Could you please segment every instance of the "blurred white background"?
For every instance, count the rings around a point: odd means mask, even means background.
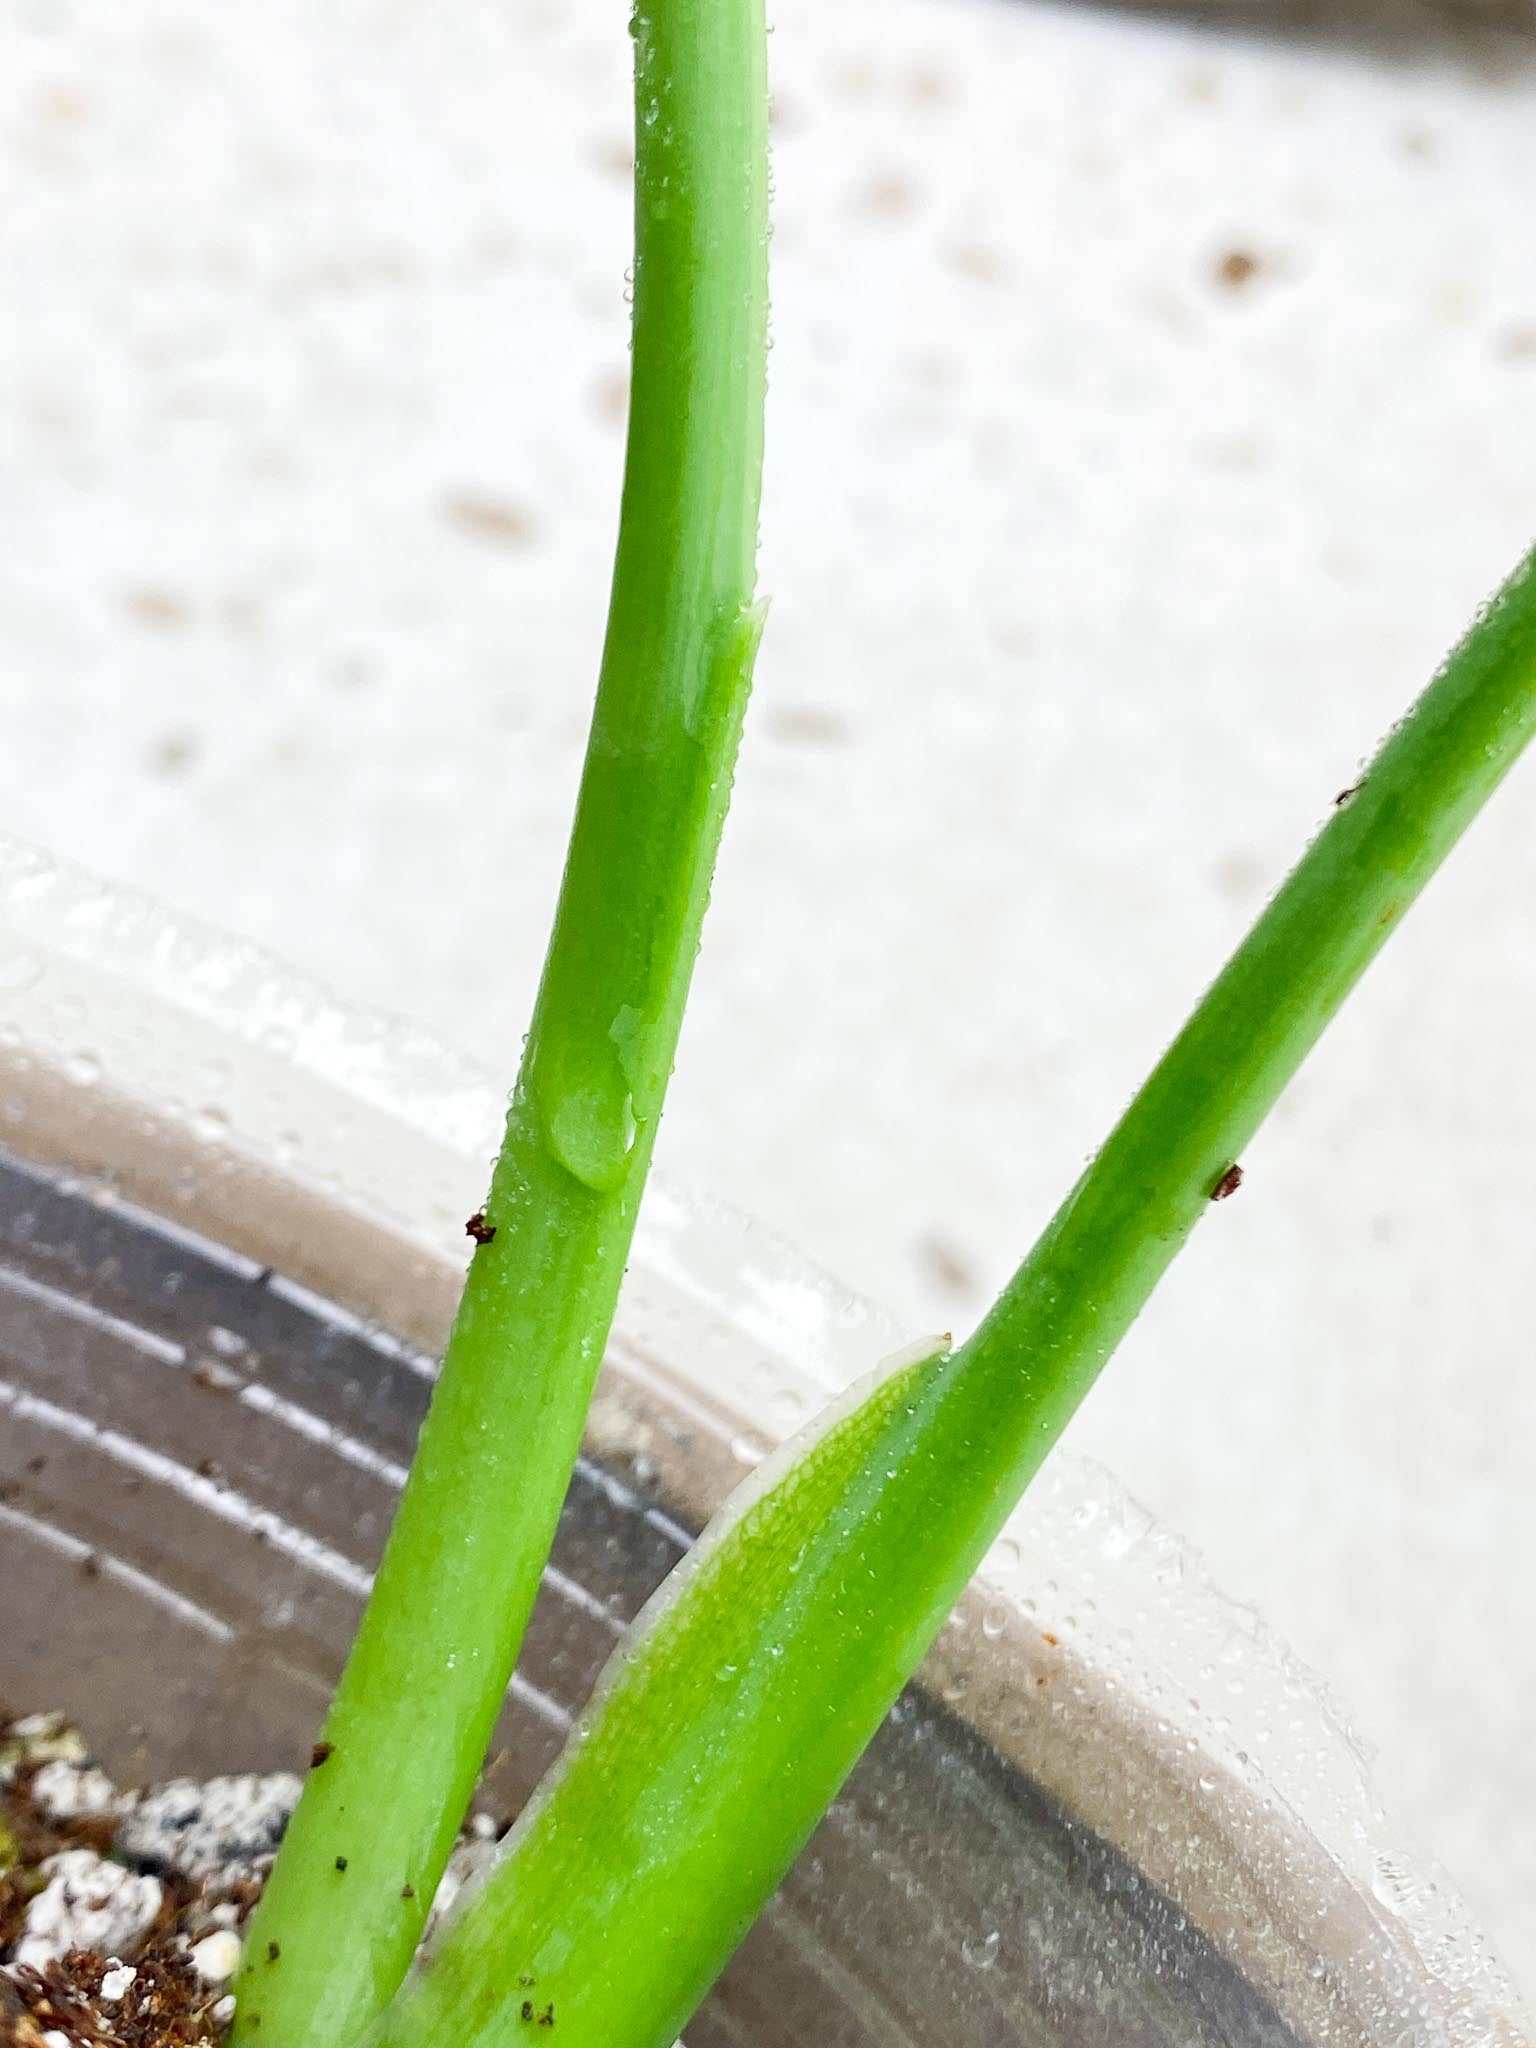
[[[973,1319],[1340,786],[1536,529],[1536,45],[1427,18],[1388,31],[1232,29],[1012,0],[777,0],[777,302],[763,583],[775,599],[733,817],[661,1158],[797,1237],[838,1274],[928,1329]],[[510,1073],[537,972],[600,637],[624,413],[628,42],[616,0],[270,0],[261,8],[4,0],[0,29],[0,614],[0,824],[269,944],[346,995],[406,1012]],[[1388,1798],[1462,1885],[1527,1989],[1536,1988],[1535,1423],[1530,1329],[1536,1302],[1536,763],[1527,763],[1372,975],[1081,1416],[1075,1439],[1200,1547],[1228,1590],[1257,1604],[1354,1706]]]

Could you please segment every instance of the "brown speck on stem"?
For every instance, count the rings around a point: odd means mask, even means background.
[[[531,2001],[525,1999],[520,2005],[520,2017],[525,2023],[533,2021],[534,2011]]]
[[[414,1899],[416,1895],[416,1887],[411,1883],[407,1882],[401,1886],[400,1897],[404,1900]]]
[[[489,1223],[483,1210],[478,1210],[467,1219],[465,1226],[466,1233],[478,1245],[486,1245],[494,1240],[496,1233],[496,1226]]]
[[[1387,926],[1395,919],[1401,907],[1399,903],[1393,901],[1385,908],[1378,921],[1380,926]]]
[[[336,1855],[334,1862],[334,1866],[337,1872],[344,1873],[348,1867],[348,1858],[344,1855]]]
[[[553,2004],[546,2004],[545,2008],[538,2015],[537,2024],[542,2027],[553,2027],[555,2023]]]
[[[279,1942],[272,1940],[267,1943],[266,1953],[268,1964],[275,1963],[280,1959],[281,1949]]]
[[[315,1744],[311,1753],[311,1768],[317,1768],[325,1764],[334,1753],[334,1746],[331,1742],[322,1740]]]
[[[1341,807],[1356,795],[1363,786],[1363,783],[1357,783],[1340,790],[1334,798],[1333,803],[1335,808]]]
[[[1234,1162],[1224,1171],[1210,1191],[1209,1199],[1213,1202],[1218,1202],[1228,1199],[1242,1184],[1244,1176],[1242,1167]]]

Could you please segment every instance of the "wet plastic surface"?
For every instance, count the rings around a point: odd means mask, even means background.
[[[431,1382],[425,1358],[266,1269],[57,1175],[0,1162],[0,1692],[16,1706],[66,1708],[121,1778],[301,1764],[352,1626]],[[1284,2048],[1300,2039],[1163,1895],[941,1703],[911,1688],[688,2037],[692,2048],[819,2042],[826,2048],[1046,2048]],[[689,1535],[632,1465],[586,1459],[578,1472],[485,1788],[489,1807],[510,1814],[547,1764],[624,1624],[679,1555]]]

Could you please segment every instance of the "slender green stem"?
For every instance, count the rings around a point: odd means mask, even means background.
[[[385,2018],[379,2048],[508,2048],[548,2011],[564,2048],[668,2048],[850,1769],[1060,1431],[1329,1018],[1536,729],[1536,556],[1517,572],[1339,808],[1184,1028],[976,1334],[954,1354],[897,1366],[795,1458],[783,1458],[732,1503],[617,1655],[588,1719],[514,1833],[507,1856]]]
[[[761,0],[643,0],[636,22],[636,243],[631,420],[610,619],[577,814],[538,1003],[464,1295],[393,1533],[298,1809],[247,1945],[235,2028],[241,2047],[336,2048],[370,2021],[404,1974],[483,1758],[548,1552],[616,1300],[674,1053],[722,822],[761,619],[753,597],[765,379],[767,183],[765,44]]]

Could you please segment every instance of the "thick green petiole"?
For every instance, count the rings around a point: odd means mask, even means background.
[[[617,1655],[590,1714],[513,1836],[508,1855],[387,2014],[377,2048],[508,2048],[547,2012],[562,2048],[668,2048],[875,1730],[1051,1445],[1329,1018],[1536,729],[1536,556],[1511,579],[1321,833],[1191,1018],[976,1334],[954,1354],[896,1367],[793,1462],[783,1458],[732,1502]]]
[[[636,259],[631,410],[622,513],[601,679],[568,861],[535,1015],[464,1296],[389,1545],[305,1790],[247,1944],[234,2032],[242,2047],[339,2048],[375,2016],[404,1973],[487,1748],[549,1548],[615,1304],[674,1053],[726,803],[760,623],[754,592],[766,338],[767,108],[762,0],[644,0],[636,20]]]

